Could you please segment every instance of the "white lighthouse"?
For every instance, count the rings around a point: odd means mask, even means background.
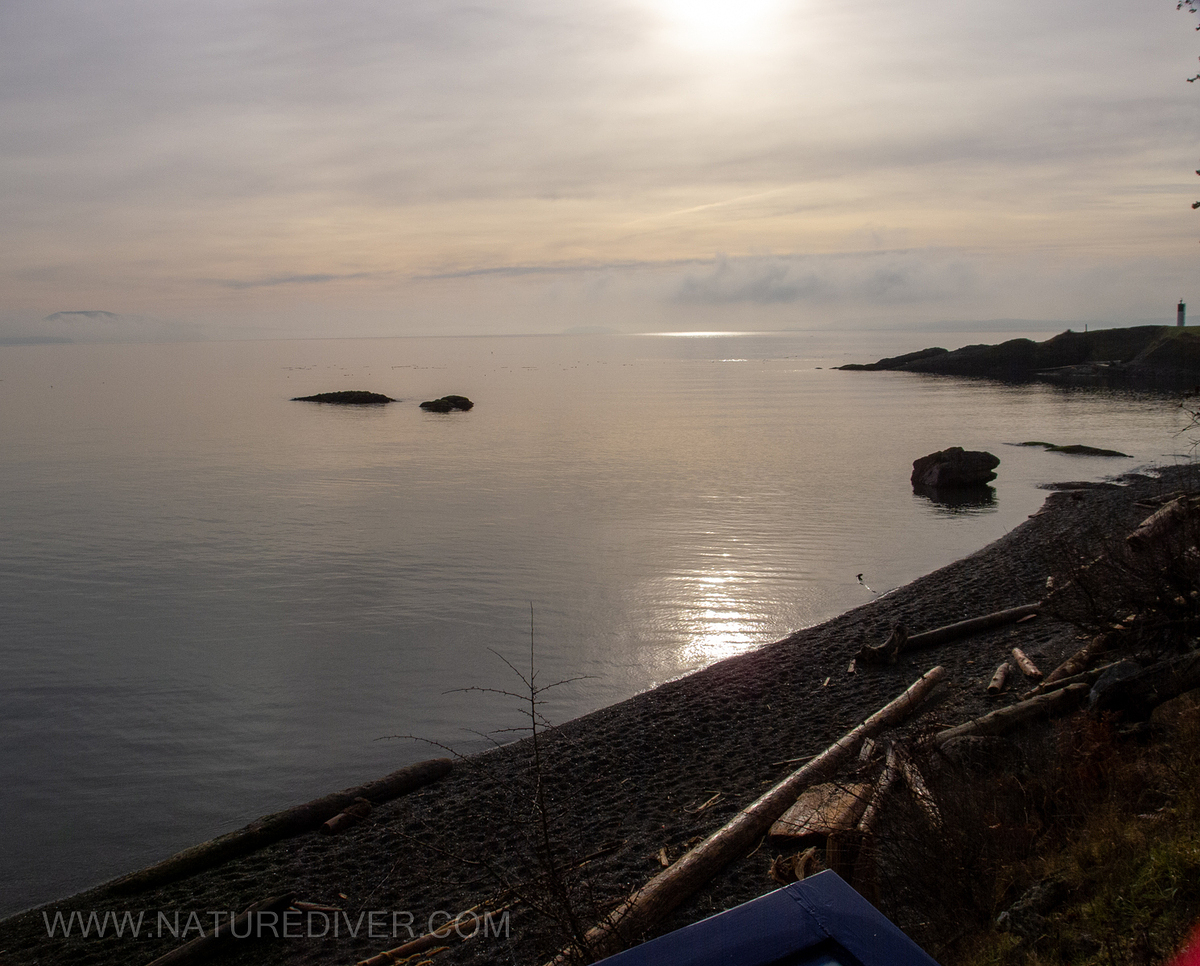
[[[1181,327],[1185,326],[1186,306],[1183,300],[1181,299],[1178,304],[1177,309],[1177,327]]]

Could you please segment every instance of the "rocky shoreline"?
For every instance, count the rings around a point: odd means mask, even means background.
[[[897,371],[996,379],[1014,382],[1039,381],[1068,386],[1083,386],[1166,392],[1190,390],[1200,384],[1200,333],[1185,327],[1143,326],[1124,328],[1102,329],[1082,333],[1069,330],[1040,343],[1027,339],[1014,339],[998,345],[970,345],[951,351],[936,346],[865,364],[847,364],[838,368],[850,371]]]
[[[156,927],[160,913],[211,929],[214,912],[236,913],[265,898],[289,894],[325,909],[326,935],[301,927],[295,938],[230,943],[213,962],[235,964],[355,963],[402,944],[412,932],[479,905],[506,909],[506,936],[487,935],[436,955],[435,964],[545,962],[564,943],[562,896],[570,893],[572,914],[586,927],[797,766],[794,760],[817,754],[937,664],[946,668],[951,684],[935,708],[906,727],[912,730],[951,725],[995,708],[985,689],[995,664],[1017,644],[1044,667],[1052,667],[1077,646],[1075,628],[1045,617],[903,656],[895,665],[846,670],[861,645],[882,643],[898,622],[920,631],[1041,599],[1048,575],[1064,555],[1085,552],[1113,533],[1126,533],[1147,514],[1134,504],[1197,480],[1191,467],[1175,467],[1101,484],[1063,484],[1032,518],[996,543],[860,608],[544,733],[535,750],[528,740],[457,762],[448,777],[374,809],[364,822],[337,837],[306,833],[173,883],[125,895],[106,885],[0,922],[0,964],[147,964],[198,935],[197,928],[177,937]],[[776,888],[768,871],[776,852],[770,841],[730,865],[665,920],[655,932],[668,931]],[[47,922],[126,912],[146,914],[140,936],[48,934]]]

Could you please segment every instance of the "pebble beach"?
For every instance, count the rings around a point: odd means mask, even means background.
[[[326,910],[297,924],[289,937],[229,942],[210,961],[233,964],[354,964],[382,953],[477,906],[492,911],[491,931],[464,942],[453,941],[431,961],[441,964],[543,963],[564,945],[570,916],[585,928],[798,766],[796,761],[819,753],[937,664],[945,667],[950,684],[907,729],[946,727],[996,708],[984,690],[997,662],[1018,645],[1047,672],[1079,646],[1075,628],[1047,617],[904,655],[894,666],[847,669],[861,645],[882,643],[897,623],[917,632],[1040,600],[1055,567],[1129,531],[1149,513],[1136,503],[1188,485],[1196,475],[1188,466],[1134,473],[1107,483],[1057,484],[1038,513],[990,546],[834,619],[573,721],[543,730],[535,747],[529,738],[455,763],[449,776],[374,809],[364,822],[334,837],[309,832],[170,884],[131,895],[101,886],[0,922],[0,964],[148,964],[253,903],[283,894]],[[764,841],[674,910],[650,935],[667,932],[777,888],[767,871],[779,849]],[[143,924],[137,932],[80,935],[90,913]]]

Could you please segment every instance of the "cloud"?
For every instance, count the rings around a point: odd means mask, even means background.
[[[673,297],[683,304],[728,305],[742,303],[762,305],[799,303],[828,304],[840,302],[870,303],[879,306],[931,301],[969,293],[974,283],[973,273],[959,256],[949,253],[925,251],[911,252],[900,251],[817,256],[807,255],[731,259],[719,257],[707,270],[689,272],[678,284]]]
[[[373,273],[365,272],[339,274],[299,274],[247,280],[228,279],[214,280],[216,284],[232,289],[265,288],[292,285],[317,285],[341,281],[371,278]]]
[[[112,312],[100,310],[72,310],[70,311],[60,311],[44,317],[43,321],[52,323],[61,322],[73,322],[94,321],[111,323],[119,320],[120,316]]]
[[[528,276],[565,276],[632,271],[660,270],[677,266],[708,263],[707,258],[666,261],[634,261],[569,263],[534,265],[506,265],[483,268],[471,268],[454,271],[414,275],[413,280],[420,281],[498,277],[518,278]]]
[[[203,327],[181,319],[133,313],[119,313],[103,310],[63,310],[35,319],[16,313],[6,313],[0,317],[0,340],[6,344],[33,344],[71,342],[166,342],[203,340],[207,336]]]
[[[191,5],[170,0],[7,0],[0,11],[0,222],[6,231],[0,283],[10,307],[40,318],[58,303],[135,305],[149,317],[244,318],[259,310],[285,333],[300,302],[326,300],[325,319],[357,306],[397,318],[400,294],[420,301],[422,318],[453,317],[455,296],[487,284],[553,288],[559,317],[572,297],[587,306],[618,291],[668,309],[746,309],[745,324],[795,306],[915,306],[961,297],[1011,299],[982,283],[1024,253],[1088,259],[1100,275],[1129,259],[1156,260],[1173,293],[1186,295],[1190,274],[1175,255],[1194,242],[1189,154],[1194,142],[1194,34],[1171,6],[1099,0],[1086,10],[1034,0],[979,6],[955,0],[896,0],[887,13],[831,0],[779,3],[775,34],[749,55],[688,52],[669,35],[655,0],[605,0],[575,5],[547,0],[342,0],[213,0]]]

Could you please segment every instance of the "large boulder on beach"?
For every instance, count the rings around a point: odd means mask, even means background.
[[[937,489],[974,487],[982,486],[996,478],[995,468],[1000,462],[998,457],[985,451],[967,451],[960,447],[951,448],[914,460],[911,481],[914,487]]]
[[[420,403],[420,408],[425,411],[441,413],[448,413],[452,411],[468,411],[475,405],[469,398],[459,395],[448,395],[441,398]]]

